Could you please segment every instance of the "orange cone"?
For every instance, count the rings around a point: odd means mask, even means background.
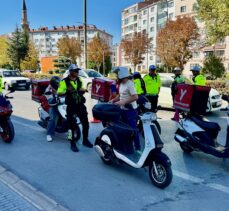
[[[91,123],[101,123],[101,121],[96,119],[95,120],[94,116],[90,122]]]

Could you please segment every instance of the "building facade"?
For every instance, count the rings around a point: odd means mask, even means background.
[[[175,20],[179,16],[195,16],[195,12],[196,0],[145,0],[145,1],[133,5],[127,8],[122,11],[122,33],[121,37],[122,39],[132,35],[135,32],[145,31],[149,36],[151,40],[151,47],[149,52],[145,55],[142,64],[137,66],[137,71],[146,70],[150,64],[161,64],[161,60],[156,54],[156,40],[157,32],[165,25],[166,21],[170,19]],[[212,46],[201,48],[193,48],[193,57],[188,62],[185,66],[185,70],[189,70],[192,66],[197,65],[203,66],[203,62],[208,55],[214,53],[222,58],[226,69],[229,70],[229,36]],[[201,40],[205,40],[205,33],[204,24],[197,21],[197,23],[200,29]],[[121,60],[120,65],[127,66],[132,66],[124,58],[123,50],[121,50]]]

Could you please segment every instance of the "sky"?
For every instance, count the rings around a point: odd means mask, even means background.
[[[51,29],[53,26],[80,25],[83,21],[83,0],[26,0],[28,18],[31,29],[36,29],[42,26],[47,26]],[[97,28],[104,30],[114,36],[113,43],[116,43],[120,41],[121,33],[121,11],[125,8],[139,1],[140,0],[87,0],[88,24],[93,24],[97,26]],[[4,34],[12,32],[15,30],[16,26],[21,24],[22,12],[22,0],[0,0],[0,34]]]

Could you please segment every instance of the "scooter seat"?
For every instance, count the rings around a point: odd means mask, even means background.
[[[203,129],[207,131],[212,130],[219,132],[221,129],[218,123],[205,121],[201,118],[195,117],[193,117],[192,115],[191,120],[194,122]]]

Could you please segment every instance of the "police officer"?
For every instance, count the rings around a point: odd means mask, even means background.
[[[2,94],[3,83],[2,82],[2,76],[0,76],[0,94]]]
[[[134,72],[133,75],[133,79],[135,88],[138,95],[145,95],[146,93],[145,83],[141,76],[142,75],[138,72]]]
[[[183,75],[182,76],[182,71],[180,67],[175,67],[173,71],[175,75],[175,77],[171,87],[171,92],[173,100],[174,100],[175,96],[177,92],[177,85],[179,84],[181,84],[185,83],[185,79]],[[179,121],[179,111],[180,110],[176,109],[174,114],[174,118],[173,116],[172,120],[177,121]]]
[[[71,64],[69,68],[69,75],[60,82],[60,85],[57,91],[58,95],[66,95],[67,114],[67,118],[69,129],[69,133],[68,138],[70,141],[71,145],[71,149],[74,153],[79,151],[76,145],[74,138],[74,132],[75,120],[74,115],[76,114],[79,118],[81,122],[83,129],[82,134],[83,132],[83,145],[87,147],[92,148],[93,146],[89,141],[88,139],[89,125],[87,114],[88,114],[86,108],[84,104],[85,103],[85,99],[83,96],[84,91],[82,82],[78,75],[80,68],[78,68],[75,64]]]
[[[200,75],[200,67],[196,66],[193,66],[191,69],[191,70],[193,74],[193,79],[192,79],[194,83],[194,85],[203,86],[207,85],[206,84],[206,80],[205,75],[204,77],[201,73]]]
[[[146,91],[146,95],[149,100],[151,103],[151,110],[152,112],[156,112],[158,101],[159,91],[160,93],[161,82],[159,74],[156,73],[156,67],[154,65],[150,65],[149,70],[149,74],[145,75],[143,79],[145,83]]]

